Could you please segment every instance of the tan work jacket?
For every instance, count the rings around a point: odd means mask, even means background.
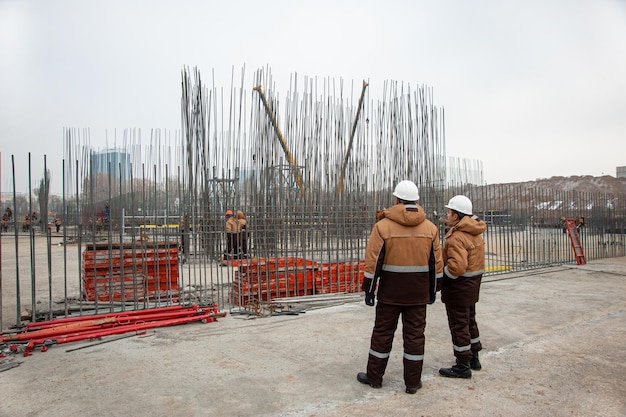
[[[471,306],[478,301],[481,281],[485,266],[485,250],[482,235],[487,227],[485,222],[475,216],[465,216],[446,233],[443,254],[445,266],[441,290],[442,294],[442,302],[462,306]]]

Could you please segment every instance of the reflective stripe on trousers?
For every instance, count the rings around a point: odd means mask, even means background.
[[[373,382],[381,383],[388,362],[399,317],[402,316],[402,328],[404,352],[403,359],[405,385],[413,387],[418,386],[420,382],[424,356],[424,331],[426,323],[426,305],[414,306],[397,306],[378,302],[376,308],[376,318],[368,358],[367,375]]]
[[[468,362],[472,357],[474,351],[480,351],[482,347],[480,340],[478,327],[475,318],[475,306],[459,306],[446,304],[446,308],[453,346],[454,355],[460,362]]]

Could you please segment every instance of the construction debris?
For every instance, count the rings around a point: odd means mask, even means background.
[[[16,361],[14,357],[3,357],[5,358],[0,357],[0,372],[7,371],[5,370],[11,369],[18,366],[23,362],[21,361]]]

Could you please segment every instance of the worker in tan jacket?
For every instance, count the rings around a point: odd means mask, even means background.
[[[378,299],[374,328],[372,333],[367,365],[367,371],[358,373],[357,380],[374,388],[380,388],[390,355],[398,320],[401,314],[404,353],[403,357],[405,393],[413,394],[422,386],[421,378],[424,356],[424,333],[426,322],[426,306],[435,300],[437,279],[443,275],[443,262],[437,226],[427,220],[423,208],[417,204],[419,197],[418,188],[413,182],[404,180],[398,184],[393,193],[396,198],[396,205],[377,213],[378,222],[374,225],[366,249],[364,279],[362,288],[365,293],[365,303],[370,306],[374,305],[375,292],[378,288]],[[377,289],[376,281],[379,277],[380,281]]]
[[[243,211],[237,210],[237,217],[236,226],[238,233],[238,242],[239,256],[243,258],[248,258],[248,239],[247,235],[248,231],[248,226]]]
[[[476,312],[475,305],[478,301],[481,281],[485,266],[485,252],[482,234],[487,228],[485,222],[472,214],[472,201],[464,195],[458,195],[450,199],[447,205],[446,221],[450,227],[445,236],[443,255],[445,265],[443,278],[441,284],[441,296],[446,308],[456,364],[449,368],[440,368],[439,373],[445,377],[464,378],[471,378],[471,370],[481,370],[478,353],[482,348],[476,318]]]
[[[226,249],[224,255],[224,262],[236,255],[238,251],[238,238],[237,222],[233,214],[233,210],[227,210],[225,214],[226,220],[225,226],[226,230]]]

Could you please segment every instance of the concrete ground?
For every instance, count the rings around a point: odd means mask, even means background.
[[[467,381],[438,377],[438,368],[452,364],[453,356],[444,307],[439,299],[428,309],[423,387],[416,395],[405,394],[402,376],[402,352],[401,327],[397,332],[392,354],[381,390],[357,383],[356,373],[365,369],[375,310],[360,299],[332,306],[307,310],[299,315],[256,318],[228,315],[216,322],[155,329],[142,336],[135,336],[96,345],[89,341],[53,346],[45,352],[36,350],[32,356],[15,358],[23,363],[0,374],[0,416],[271,416],[312,417],[371,416],[626,416],[626,361],[626,258],[614,258],[589,263],[485,278],[477,310],[484,349],[480,358],[484,368]],[[69,353],[65,350],[92,345]]]

